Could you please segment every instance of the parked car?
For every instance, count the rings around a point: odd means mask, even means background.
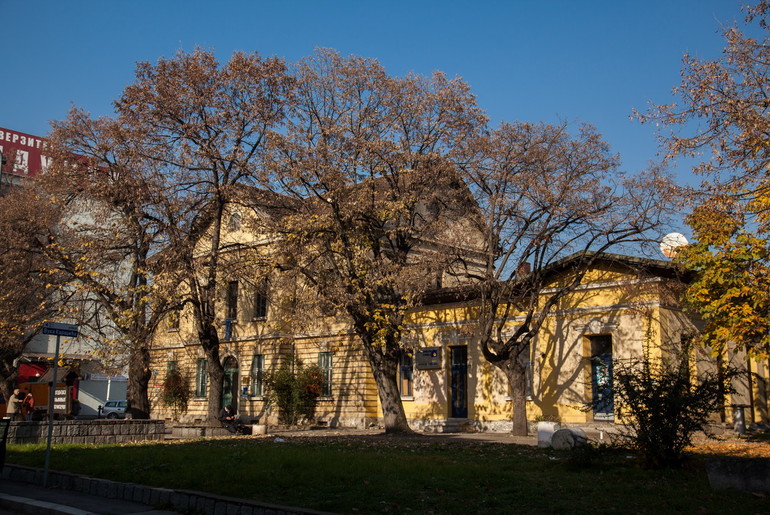
[[[107,401],[102,409],[101,416],[109,419],[124,418],[125,416],[125,411],[127,407],[127,400],[113,400],[111,401]]]

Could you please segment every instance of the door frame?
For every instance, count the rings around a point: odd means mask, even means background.
[[[231,355],[224,359],[223,366],[222,392],[221,396],[222,408],[230,404],[233,406],[234,412],[238,413],[238,397],[239,387],[238,383],[239,379],[239,360],[234,356]],[[230,384],[229,393],[227,390],[228,381]]]
[[[613,338],[611,334],[589,335],[590,347],[591,396],[593,417],[594,421],[614,421],[614,401],[612,389],[613,375]]]
[[[468,372],[468,345],[449,346],[449,418],[468,418],[468,385],[469,381]],[[454,362],[458,357],[458,363]]]

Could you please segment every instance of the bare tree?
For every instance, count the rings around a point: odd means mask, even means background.
[[[177,264],[174,272],[184,304],[191,306],[197,335],[206,356],[210,381],[209,396],[209,419],[216,420],[221,403],[223,368],[220,355],[218,304],[225,261],[220,258],[229,250],[224,248],[221,236],[227,205],[232,202],[240,185],[254,183],[268,136],[282,121],[292,82],[285,72],[284,62],[277,58],[262,59],[258,54],[234,53],[229,61],[221,65],[211,52],[197,50],[192,53],[179,52],[173,59],[160,59],[156,64],[138,63],[135,83],[127,87],[116,105],[117,117],[133,138],[135,155],[140,156],[143,164],[165,180],[160,190],[177,205],[165,212],[166,255]]]
[[[397,384],[397,371],[401,350],[401,332],[404,314],[428,288],[436,286],[437,278],[451,265],[446,248],[452,246],[452,227],[468,209],[470,198],[447,159],[455,141],[476,130],[485,121],[465,83],[438,73],[431,77],[391,78],[377,61],[353,56],[346,58],[331,50],[321,49],[295,67],[297,90],[284,136],[276,139],[272,174],[266,186],[292,200],[292,214],[281,218],[274,230],[281,234],[285,259],[280,268],[297,273],[325,304],[348,318],[361,343],[377,385],[387,433],[409,432]]]
[[[481,269],[468,268],[468,275],[479,282],[480,305],[478,335],[482,351],[486,359],[503,371],[510,384],[513,408],[513,434],[527,435],[526,407],[526,371],[533,351],[530,345],[559,301],[578,287],[587,271],[608,251],[633,243],[640,244],[656,237],[655,231],[664,221],[667,211],[657,193],[667,191],[669,184],[665,177],[653,172],[628,179],[618,172],[618,160],[593,127],[583,124],[575,135],[569,134],[567,124],[507,123],[464,146],[463,160],[458,164],[478,206],[473,217],[479,232],[484,234],[485,262]]]

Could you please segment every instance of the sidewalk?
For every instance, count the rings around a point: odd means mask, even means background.
[[[47,488],[33,484],[4,479],[0,484],[0,512],[53,515],[58,514],[74,515],[101,514],[125,515],[129,514],[160,515],[172,515],[180,512],[157,510],[150,505],[119,499],[111,499],[79,492],[59,489]]]
[[[43,470],[5,463],[0,484],[0,515],[8,513],[82,515],[119,515],[132,514],[155,515],[170,515],[183,513],[257,515],[331,515],[314,510],[270,504],[194,491],[156,488],[130,483],[123,483],[58,471],[49,471],[49,487],[43,487]]]

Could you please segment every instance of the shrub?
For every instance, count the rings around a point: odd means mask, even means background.
[[[275,404],[279,410],[279,422],[293,426],[303,420],[309,421],[314,418],[317,401],[323,390],[323,374],[320,368],[316,365],[304,367],[301,360],[290,358],[283,361],[278,369],[274,372],[267,374],[265,381],[268,388],[268,395],[270,402]]]
[[[718,410],[722,405],[726,388],[718,374],[703,374],[694,381],[689,374],[689,360],[680,358],[656,363],[645,361],[615,361],[613,387],[616,406],[623,417],[625,427],[620,436],[621,441],[635,449],[647,467],[660,468],[680,465],[684,456],[684,449],[691,444],[694,432],[705,429],[709,416]]]
[[[167,374],[162,387],[161,402],[166,406],[171,408],[174,421],[178,418],[180,414],[186,413],[191,394],[191,390],[189,382],[178,370],[174,369]]]

